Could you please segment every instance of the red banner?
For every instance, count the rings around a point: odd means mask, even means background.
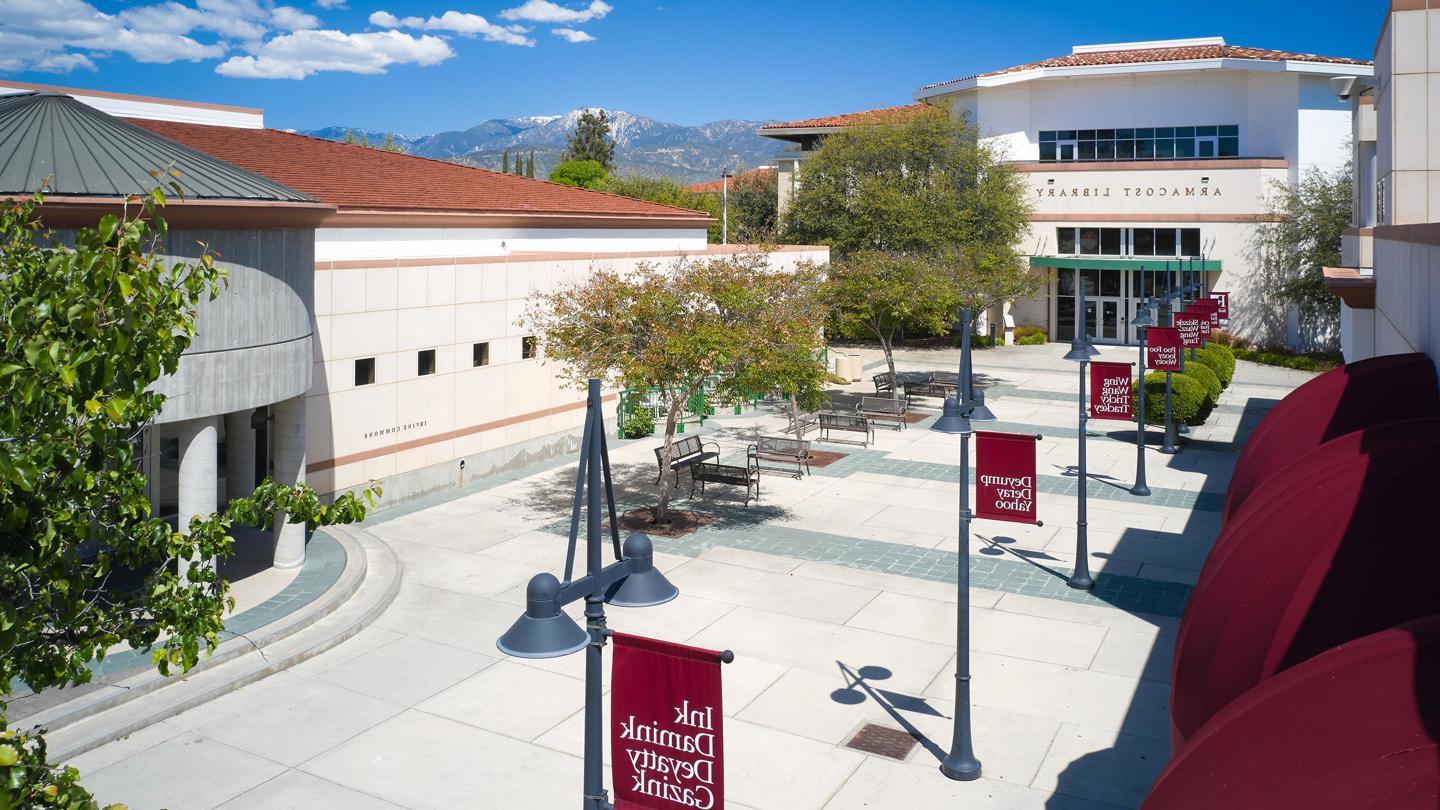
[[[614,632],[611,637],[615,644],[611,697],[611,745],[616,810],[676,810],[680,808],[724,808],[722,691],[719,652]]]
[[[1147,346],[1146,366],[1152,370],[1177,372],[1181,370],[1181,354],[1182,344],[1179,330],[1171,327],[1151,327],[1146,330]]]
[[[1205,314],[1197,312],[1178,312],[1173,315],[1174,328],[1179,331],[1182,347],[1187,348],[1201,347],[1202,343],[1202,338],[1208,334],[1208,318]]]
[[[1230,304],[1229,297],[1230,293],[1225,291],[1212,291],[1209,295],[1212,300],[1216,301],[1219,306],[1219,316],[1221,320],[1229,321],[1229,308]]]
[[[1134,420],[1132,407],[1132,368],[1130,363],[1104,362],[1091,362],[1090,367],[1090,397],[1089,414],[1092,419]]]
[[[1192,308],[1196,311],[1205,313],[1209,319],[1210,326],[1217,329],[1220,324],[1219,304],[1216,300],[1206,298],[1198,300],[1192,303]]]
[[[1036,436],[1032,434],[1017,434],[977,431],[976,490],[976,517],[1013,522],[1036,523]]]

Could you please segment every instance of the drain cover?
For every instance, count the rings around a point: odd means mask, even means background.
[[[917,740],[908,733],[899,729],[885,727],[867,722],[845,745],[846,747],[898,760],[904,760],[917,743]]]

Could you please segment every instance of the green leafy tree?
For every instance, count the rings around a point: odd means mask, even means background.
[[[598,162],[591,160],[571,160],[559,164],[551,173],[548,179],[552,182],[579,188],[592,189],[599,189],[604,186],[608,177],[608,172]]]
[[[714,218],[715,222],[708,230],[707,241],[717,245],[721,240],[721,203],[718,195],[688,191],[678,182],[672,179],[648,177],[637,175],[611,175],[600,189],[609,193],[650,202],[704,212]]]
[[[893,350],[895,341],[902,328],[916,328],[933,333],[942,333],[954,321],[958,304],[955,289],[940,264],[925,257],[887,251],[867,250],[851,254],[832,263],[826,284],[826,299],[830,300],[839,334],[853,338],[875,337],[880,344],[890,372],[895,373]]]
[[[575,132],[567,136],[567,147],[561,158],[561,162],[578,161],[595,161],[608,173],[613,167],[615,144],[611,138],[610,120],[605,110],[584,110],[577,123]]]
[[[525,176],[533,179],[535,176],[534,149],[529,151],[526,163]]]
[[[931,255],[960,245],[982,247],[995,253],[1013,249],[1028,227],[1028,208],[1022,178],[995,148],[980,139],[975,128],[938,107],[899,123],[854,126],[830,135],[801,168],[800,186],[783,223],[791,241],[826,244],[840,257],[865,249]]]
[[[737,398],[776,388],[800,396],[824,370],[812,357],[808,367],[793,357],[798,346],[810,350],[819,344],[824,311],[816,304],[803,301],[818,288],[818,272],[809,266],[793,271],[775,270],[764,253],[748,253],[703,261],[680,260],[667,267],[646,263],[624,273],[598,266],[582,281],[532,299],[522,322],[540,337],[545,355],[564,364],[562,375],[578,385],[595,376],[627,389],[657,390],[666,413],[661,464],[668,470],[676,428],[690,399],[703,391],[708,378],[716,381],[718,394]],[[664,475],[659,486],[656,521],[669,522],[670,480]]]
[[[391,133],[386,133],[383,142],[379,148],[383,151],[394,153],[405,154],[405,149],[395,141]]]
[[[315,527],[361,520],[379,490],[342,496],[327,506],[306,486],[285,487],[267,479],[248,497],[230,501],[222,513],[194,517],[180,532],[152,513],[134,447],[139,436],[159,416],[165,398],[151,389],[161,376],[175,373],[196,331],[197,305],[220,294],[225,275],[206,255],[196,264],[173,263],[153,253],[154,240],[166,234],[165,221],[154,214],[166,197],[158,188],[143,205],[132,199],[120,216],[105,215],[96,227],[78,229],[71,248],[40,227],[36,200],[6,203],[0,213],[0,375],[6,394],[0,413],[0,808],[95,807],[74,769],[50,766],[41,735],[8,730],[2,711],[15,683],[22,681],[35,691],[89,682],[90,665],[119,643],[147,650],[162,674],[189,669],[218,645],[224,611],[234,605],[225,582],[212,567],[189,564],[230,554],[233,524],[267,527],[280,510],[289,522]],[[142,580],[133,588],[117,586],[110,577],[123,571]]]
[[[1351,225],[1352,187],[1352,165],[1348,164],[1330,171],[1312,167],[1301,178],[1298,184],[1276,181],[1271,186],[1266,220],[1255,230],[1251,246],[1258,268],[1259,289],[1250,290],[1247,297],[1282,301],[1299,306],[1305,349],[1332,350],[1339,348],[1339,299],[1325,288],[1322,268],[1340,265],[1342,232]],[[1247,320],[1251,331],[1272,335],[1283,333],[1284,311],[1257,301],[1236,315]]]

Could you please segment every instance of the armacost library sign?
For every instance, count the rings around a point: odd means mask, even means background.
[[[1196,197],[1223,197],[1220,186],[1201,185],[1197,186],[1126,186],[1122,187],[1104,186],[1063,188],[1065,187],[1043,186],[1034,189],[1038,198],[1113,198]]]

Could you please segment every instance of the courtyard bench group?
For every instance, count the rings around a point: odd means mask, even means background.
[[[717,483],[745,487],[745,503],[747,507],[753,490],[753,499],[760,500],[760,471],[755,457],[747,456],[746,463],[742,465],[723,464],[716,461],[701,461],[691,466],[691,496],[694,496],[696,482],[700,484],[700,493],[704,493],[706,483]]]
[[[692,468],[693,475],[693,465],[719,457],[719,445],[712,443],[702,443],[699,437],[691,436],[680,439],[675,439],[672,444],[672,458],[669,471],[677,474],[674,485],[678,487],[678,473],[681,469]],[[664,477],[666,470],[664,466],[664,445],[654,449],[659,472],[655,483],[658,485]]]

